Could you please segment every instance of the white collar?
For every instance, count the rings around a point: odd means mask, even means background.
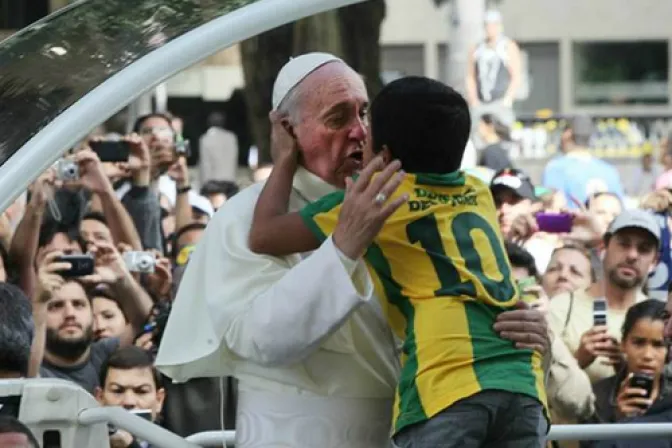
[[[310,172],[303,167],[298,167],[293,180],[293,186],[295,190],[309,202],[313,202],[339,189],[329,184],[314,174]]]

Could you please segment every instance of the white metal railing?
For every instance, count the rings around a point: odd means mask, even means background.
[[[641,424],[634,423],[630,424],[592,424],[570,425],[553,425],[546,440],[553,441],[603,440],[663,439],[672,439],[672,423],[655,423]],[[224,439],[228,447],[234,447],[235,431],[208,431],[194,434],[185,439],[190,442],[205,447],[221,446]]]
[[[559,441],[566,440],[610,440],[657,439],[661,438],[672,439],[672,423],[631,423],[629,424],[592,424],[570,425],[560,425],[552,426],[549,435],[548,440],[555,440]]]
[[[116,427],[132,434],[142,440],[149,442],[152,446],[176,448],[198,448],[195,443],[188,441],[177,435],[149,421],[130,413],[126,409],[119,407],[101,407],[84,409],[79,413],[78,420],[79,425],[87,426],[102,423],[106,424],[111,423]]]
[[[194,434],[186,438],[187,441],[203,447],[221,446],[223,441],[225,442],[227,447],[233,447],[235,440],[235,431],[207,431]]]

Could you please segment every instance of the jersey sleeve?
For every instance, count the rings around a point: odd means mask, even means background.
[[[299,212],[304,222],[313,233],[321,242],[327,239],[333,232],[336,226],[341,207],[344,199],[345,191],[337,191],[321,198],[315,202],[308,204]]]

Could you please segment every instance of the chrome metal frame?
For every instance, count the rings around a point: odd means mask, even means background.
[[[65,111],[30,140],[0,168],[0,210],[6,209],[28,186],[38,175],[55,162],[62,153],[87,135],[89,131],[130,103],[136,98],[172,76],[213,54],[243,40],[284,24],[325,11],[357,3],[364,0],[260,0],[249,5],[211,21],[158,48],[122,70],[94,89]]]
[[[78,423],[85,426],[100,423],[110,423],[117,427],[130,433],[142,440],[149,442],[153,446],[171,448],[195,448],[200,445],[188,441],[173,433],[129,412],[123,408],[118,407],[83,408],[78,417]],[[222,438],[220,437],[218,444],[222,444]]]
[[[546,440],[550,441],[606,440],[641,440],[668,439],[672,438],[672,423],[652,423],[648,424],[593,424],[571,425],[553,425]],[[234,447],[235,431],[209,431],[194,434],[186,438],[187,441],[192,442],[204,447],[211,447],[220,446],[224,437],[228,446]]]

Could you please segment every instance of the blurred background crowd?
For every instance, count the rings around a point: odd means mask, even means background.
[[[179,385],[164,380],[152,365],[172,303],[190,255],[214,213],[241,189],[266,177],[271,167],[267,117],[273,78],[290,55],[313,49],[333,51],[364,74],[372,97],[382,84],[404,75],[427,75],[461,87],[472,108],[473,136],[463,168],[490,184],[510,260],[525,291],[547,315],[552,337],[552,361],[547,389],[554,423],[672,421],[672,366],[663,332],[672,277],[672,136],[670,100],[669,28],[663,19],[672,7],[662,0],[637,3],[618,1],[439,1],[375,0],[297,22],[246,41],[175,77],[105,123],[42,175],[0,216],[0,316],[0,374],[5,378],[38,376],[68,379],[84,387],[103,404],[146,412],[149,419],[180,435],[235,426],[236,383],[231,377],[222,387],[218,379],[196,379]],[[36,18],[36,10],[2,17],[4,28],[20,28]],[[545,226],[538,214],[571,216],[571,227],[560,230]],[[111,431],[112,446],[129,447],[136,443],[130,433]],[[34,324],[33,340],[12,336]],[[45,2],[44,14],[66,2]],[[340,32],[348,26],[353,36]]]

